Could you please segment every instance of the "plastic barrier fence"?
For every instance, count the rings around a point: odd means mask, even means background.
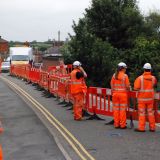
[[[72,70],[72,65],[68,64],[70,65],[53,66],[48,67],[48,71],[50,75],[51,75],[64,76],[62,75],[67,76],[68,75],[69,77],[69,75]]]
[[[56,93],[58,93],[58,89],[59,77],[54,75],[50,75],[49,78],[49,92],[54,95],[57,96],[59,95]]]
[[[48,81],[49,77],[49,73],[45,71],[40,71],[40,74],[39,85],[46,90],[50,89],[48,88],[49,86],[49,79]]]
[[[25,77],[26,69],[26,65],[22,64],[17,64],[19,65],[11,65],[10,74],[13,75],[18,76],[16,77],[24,78]]]
[[[71,82],[69,73],[72,71],[72,65],[54,66],[49,67],[47,71],[43,71],[39,69],[33,68],[32,69],[30,65],[12,65],[11,68],[11,75],[14,75],[25,79],[33,83],[36,83],[43,88],[58,97],[59,97],[67,102],[69,102],[73,103],[73,98],[71,92],[70,93]],[[87,92],[86,99],[86,107],[88,111],[92,113],[97,114],[108,116],[113,116],[112,101],[112,94],[111,89],[105,88],[89,87]],[[137,92],[131,91],[129,92],[128,93],[129,97],[128,99],[127,118],[133,118],[131,119],[136,120],[138,119],[137,98]],[[160,102],[160,93],[155,93],[155,101],[154,106],[155,112],[156,122],[160,122],[160,112],[159,108]]]
[[[103,115],[112,116],[113,114],[112,108],[111,95],[111,89],[102,88],[90,87],[89,86],[87,93],[87,107],[88,111],[94,113]]]
[[[40,70],[36,68],[31,68],[30,70],[29,79],[30,79],[32,83],[38,84],[40,80]]]
[[[112,102],[111,99],[111,89],[103,88],[90,87],[88,88],[87,97],[87,107],[88,111],[93,113],[96,114],[104,115],[109,116],[113,116]],[[129,94],[128,104],[127,113],[127,117],[128,119],[132,118],[133,120],[137,120],[138,118],[137,93],[138,92],[132,91],[131,91],[127,94]],[[155,102],[154,106],[155,112],[156,122],[159,123],[160,121],[160,110],[158,110],[158,107],[160,103],[160,93],[156,93],[155,96]]]

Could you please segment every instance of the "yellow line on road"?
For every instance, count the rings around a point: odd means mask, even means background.
[[[41,112],[52,125],[56,127],[56,128],[62,135],[66,140],[72,147],[74,150],[82,160],[87,160],[87,158],[83,156],[75,145],[74,143],[76,143],[79,147],[83,153],[84,154],[91,160],[95,160],[96,159],[92,157],[86,150],[78,140],[63,126],[49,111],[42,105],[37,101],[21,88],[16,84],[1,76],[2,79],[12,86],[21,93],[33,104],[34,104],[35,107],[41,111]],[[68,136],[66,134],[67,132]],[[71,140],[72,138],[73,142]]]

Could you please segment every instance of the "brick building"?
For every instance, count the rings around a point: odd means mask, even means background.
[[[54,46],[48,49],[46,54],[43,55],[43,65],[42,69],[45,70],[47,70],[49,66],[53,66],[60,65],[62,62],[63,64],[63,57],[60,51],[60,46]]]
[[[5,40],[1,38],[1,35],[0,38],[0,56],[2,59],[7,58],[8,50],[9,50],[9,46],[8,41]]]
[[[42,63],[42,52],[36,49],[36,50],[33,51],[33,57],[34,63]]]

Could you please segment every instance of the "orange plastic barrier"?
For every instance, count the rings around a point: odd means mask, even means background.
[[[64,76],[62,75],[67,76],[68,75],[69,77],[69,75],[72,70],[72,65],[70,64],[68,65],[54,66],[52,66],[48,67],[48,71],[50,74],[51,75]]]
[[[61,98],[67,102],[71,101],[69,99],[70,95],[69,97],[69,90],[68,92],[69,87],[70,73],[72,70],[72,65],[63,65],[59,66],[52,66],[48,68],[49,76],[49,89],[50,93],[51,93]]]
[[[87,99],[87,110],[92,113],[97,114],[109,116],[113,116],[113,111],[112,106],[111,95],[112,97],[111,89],[103,88],[89,87],[88,89],[87,96],[86,101]],[[131,91],[129,93],[129,100],[128,105],[129,103],[127,110],[127,118],[130,119],[137,120],[138,118],[137,102],[136,97],[137,99],[137,92]],[[160,121],[160,113],[158,109],[158,108],[160,101],[160,93],[156,93],[155,96],[155,112],[156,122],[159,123]]]
[[[87,96],[86,100],[87,106],[88,111],[94,113],[103,115],[112,116],[113,114],[112,108],[111,95],[111,89],[102,88],[90,87],[89,87],[87,92]]]
[[[11,65],[10,73],[13,75],[23,78],[24,78],[28,81],[39,84],[39,86],[40,86],[56,96],[57,96],[65,100],[65,101],[73,103],[73,99],[72,95],[70,91],[71,83],[70,77],[70,73],[72,70],[72,65],[52,66],[48,68],[48,71],[43,71],[39,69],[35,68],[31,68],[31,66],[29,65]],[[87,92],[86,99],[86,107],[89,112],[96,114],[104,115],[109,116],[113,116],[112,103],[112,94],[111,89],[105,88],[89,87]],[[131,119],[136,120],[138,119],[137,98],[137,92],[131,91],[127,93],[129,94],[127,113],[127,118]],[[160,122],[160,113],[159,109],[160,101],[160,93],[155,93],[155,112],[156,122]]]
[[[160,123],[160,92],[156,93],[155,94],[155,99],[154,103],[155,111],[155,118],[157,123]]]
[[[56,96],[59,96],[57,95],[58,91],[58,87],[59,77],[55,75],[50,75],[49,78],[49,92]]]
[[[130,118],[132,117],[133,120],[138,120],[138,109],[137,94],[139,92],[134,91],[130,91],[129,94],[129,107],[127,109],[127,117]],[[160,102],[160,93],[155,93],[154,108],[155,114],[155,118],[157,123],[160,123],[160,110],[159,106]],[[147,122],[148,120],[146,116]]]
[[[70,82],[69,84],[70,76],[66,75],[56,76],[58,75],[49,75],[49,89],[50,93],[54,94],[54,95],[59,97],[66,101],[66,102],[70,102],[69,101],[71,102],[71,97],[70,99],[71,96],[69,90],[70,86],[69,88]]]
[[[64,76],[60,76],[59,78],[58,85],[58,90],[57,95],[63,99],[67,101],[68,101],[68,95],[67,97],[68,92],[67,91],[68,87],[67,84],[68,86],[68,81],[70,78],[70,76],[66,76],[68,75]]]
[[[26,64],[25,76],[25,80],[26,78],[27,82],[30,82],[31,81],[30,77],[31,65],[29,63],[27,66]]]
[[[10,75],[14,75],[14,66],[12,64],[10,67]]]
[[[31,68],[30,71],[30,75],[29,79],[30,79],[32,83],[38,84],[40,80],[40,70],[36,68]]]
[[[72,103],[73,105],[74,99],[71,93],[71,80],[70,79],[66,81],[66,89],[67,93],[66,91],[66,97],[67,101]]]
[[[25,73],[26,67],[26,65],[20,64],[17,65],[11,65],[11,67],[10,74],[13,75],[18,76],[16,77],[24,78],[25,76],[26,71]]]
[[[42,71],[41,69],[40,73],[39,78],[40,76],[39,83],[38,84],[43,88],[46,90],[50,89],[49,88],[49,73],[45,71]]]

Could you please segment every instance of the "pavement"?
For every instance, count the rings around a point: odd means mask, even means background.
[[[38,117],[35,114],[31,108],[29,108],[27,104],[14,92],[2,81],[0,81],[0,115],[2,123],[4,128],[4,132],[1,136],[1,144],[3,149],[4,159],[5,160],[65,160],[64,156],[63,155],[57,145],[54,139],[47,129],[42,123]]]
[[[30,84],[25,84],[25,82],[19,79],[8,76],[6,74],[2,75],[20,86],[40,103],[48,109],[50,113],[51,113],[70,131],[85,148],[96,160],[139,160],[137,159],[146,160],[158,160],[160,156],[160,143],[159,139],[160,135],[160,131],[159,127],[155,133],[149,132],[147,127],[145,133],[140,133],[136,132],[132,129],[120,130],[122,129],[116,129],[111,125],[103,125],[107,122],[111,120],[111,118],[105,117],[105,121],[88,120],[80,121],[74,121],[72,111],[68,110],[68,107],[64,107],[64,103],[60,105],[56,98],[50,97],[52,98],[46,98],[42,91],[38,91],[36,87]],[[9,120],[13,113],[19,117],[19,110],[21,114],[23,109],[20,107],[15,110],[15,105],[13,101],[14,97],[11,99],[9,95],[8,100],[11,106],[12,110],[7,114],[7,105],[5,108],[4,105],[0,106],[0,112],[4,120],[3,121],[4,126],[8,125],[7,129],[12,126],[14,128],[12,132],[15,130],[15,134],[19,129],[19,127],[24,127],[27,122],[23,121],[23,123],[20,121],[21,126],[13,126],[19,122],[17,118],[15,122],[9,121]],[[5,152],[10,151],[10,157],[12,154],[12,145],[9,145],[9,141],[11,141],[6,138],[13,140],[9,134],[11,133],[5,129],[6,130],[2,136],[3,142],[2,144]],[[60,136],[55,129],[55,134],[59,139],[61,143],[68,152],[70,151],[69,147]],[[40,135],[41,130],[43,135],[45,129],[42,125],[41,127],[37,127],[37,130],[41,129],[40,130],[39,133]],[[5,99],[1,99],[1,104],[5,104]],[[22,131],[21,138],[25,136]],[[25,150],[29,155],[30,149],[29,150]],[[136,128],[138,122],[134,122]],[[19,155],[24,156],[18,152],[17,156]],[[20,106],[26,105],[20,100],[23,105]],[[18,144],[22,145],[23,141]],[[12,96],[16,94],[12,92]],[[73,160],[77,160],[76,156]],[[2,89],[5,86],[1,85]],[[2,95],[5,97],[4,92]],[[39,153],[38,149],[36,153]],[[33,135],[32,131],[30,134]],[[5,160],[12,159],[9,158]],[[51,160],[49,159],[45,158],[47,160]],[[14,141],[12,144],[14,145]]]

